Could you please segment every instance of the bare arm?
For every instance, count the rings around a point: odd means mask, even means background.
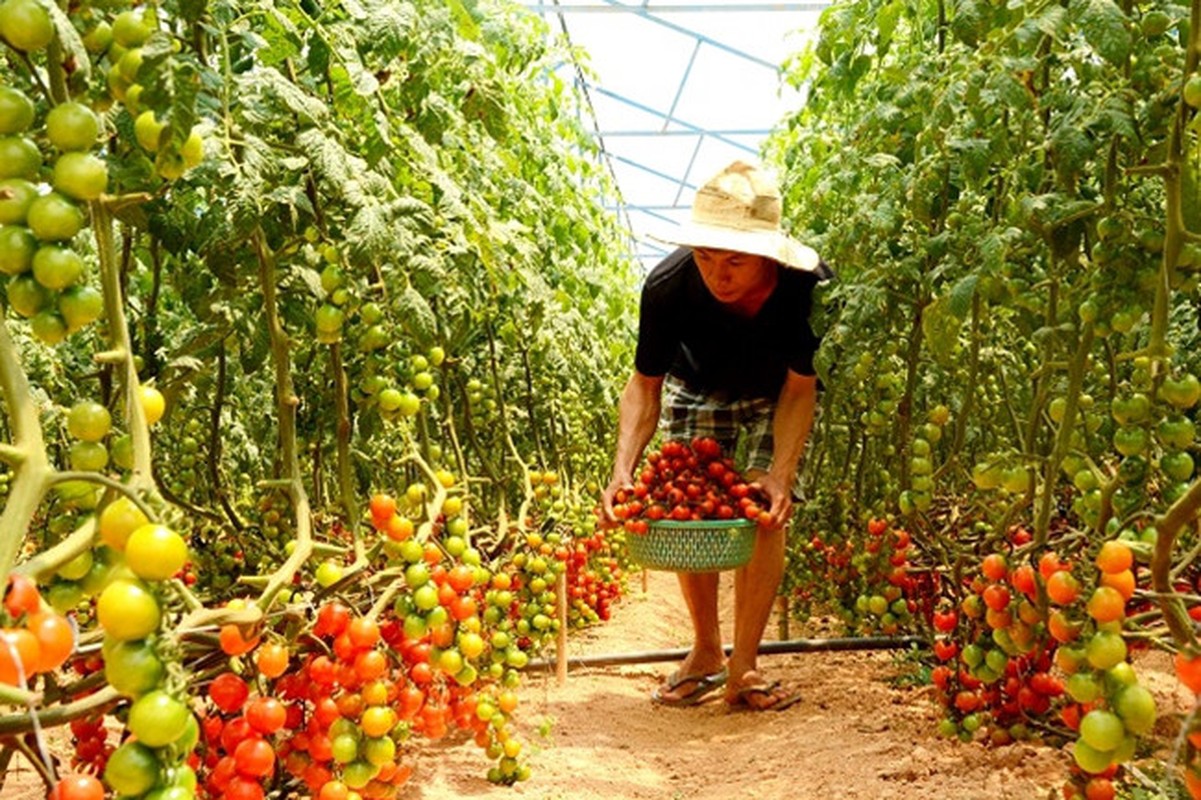
[[[816,376],[805,376],[789,370],[777,401],[773,422],[773,456],[771,468],[758,482],[771,501],[770,512],[773,527],[783,526],[788,520],[792,506],[792,492],[796,471],[813,423],[816,403]]]
[[[661,408],[661,394],[664,377],[647,376],[635,371],[625,386],[620,399],[618,437],[613,473],[609,484],[604,490],[602,496],[603,521],[613,524],[616,520],[613,514],[613,498],[619,488],[632,485],[634,471],[647,445],[655,433]]]

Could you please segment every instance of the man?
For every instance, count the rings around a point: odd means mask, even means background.
[[[763,678],[757,667],[757,652],[784,571],[786,527],[791,514],[796,471],[813,422],[817,385],[812,359],[819,343],[808,324],[813,286],[830,274],[815,252],[780,231],[781,199],[773,178],[756,166],[736,161],[701,187],[693,203],[691,223],[668,241],[681,247],[653,268],[643,287],[635,368],[620,399],[618,442],[612,479],[602,494],[602,514],[613,524],[613,499],[618,490],[629,485],[660,418],[665,439],[690,441],[694,436],[713,436],[731,457],[741,434],[746,444],[746,478],[754,481],[769,501],[770,523],[760,525],[751,560],[735,573],[734,643],[728,662],[722,647],[717,602],[719,573],[679,573],[679,582],[694,626],[694,643],[680,668],[651,697],[664,705],[693,705],[723,686],[730,707],[780,710],[800,698]]]

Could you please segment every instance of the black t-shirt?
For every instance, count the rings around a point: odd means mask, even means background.
[[[704,285],[689,248],[680,248],[656,265],[647,278],[641,294],[640,323],[635,365],[639,373],[656,377],[670,374],[683,380],[692,390],[723,395],[731,399],[775,398],[783,386],[788,368],[801,375],[814,375],[813,358],[820,342],[809,325],[813,289],[819,280],[831,274],[823,263],[820,275],[780,266],[777,286],[756,315],[749,317],[733,313],[717,300]]]

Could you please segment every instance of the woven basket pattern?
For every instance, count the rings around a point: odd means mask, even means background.
[[[749,520],[678,521],[657,521],[650,523],[647,534],[626,534],[626,540],[630,557],[633,561],[649,569],[683,572],[708,572],[732,569],[745,565],[749,561],[754,547],[756,523]]]

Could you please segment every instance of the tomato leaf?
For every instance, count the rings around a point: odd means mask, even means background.
[[[1132,35],[1127,26],[1128,19],[1119,6],[1112,0],[1087,0],[1081,9],[1079,23],[1086,40],[1101,57],[1113,64],[1120,66],[1129,56],[1132,44]]]
[[[67,14],[57,3],[46,0],[39,0],[39,4],[50,14],[65,56],[72,58],[74,62],[75,74],[85,79],[89,76],[91,67],[91,59],[82,39]]]
[[[427,301],[411,284],[406,286],[397,299],[397,306],[398,314],[405,328],[421,347],[429,347],[435,342],[437,330],[436,317]]]
[[[961,278],[950,290],[946,296],[949,311],[961,320],[966,318],[971,309],[971,305],[979,280],[979,275],[974,273]]]

